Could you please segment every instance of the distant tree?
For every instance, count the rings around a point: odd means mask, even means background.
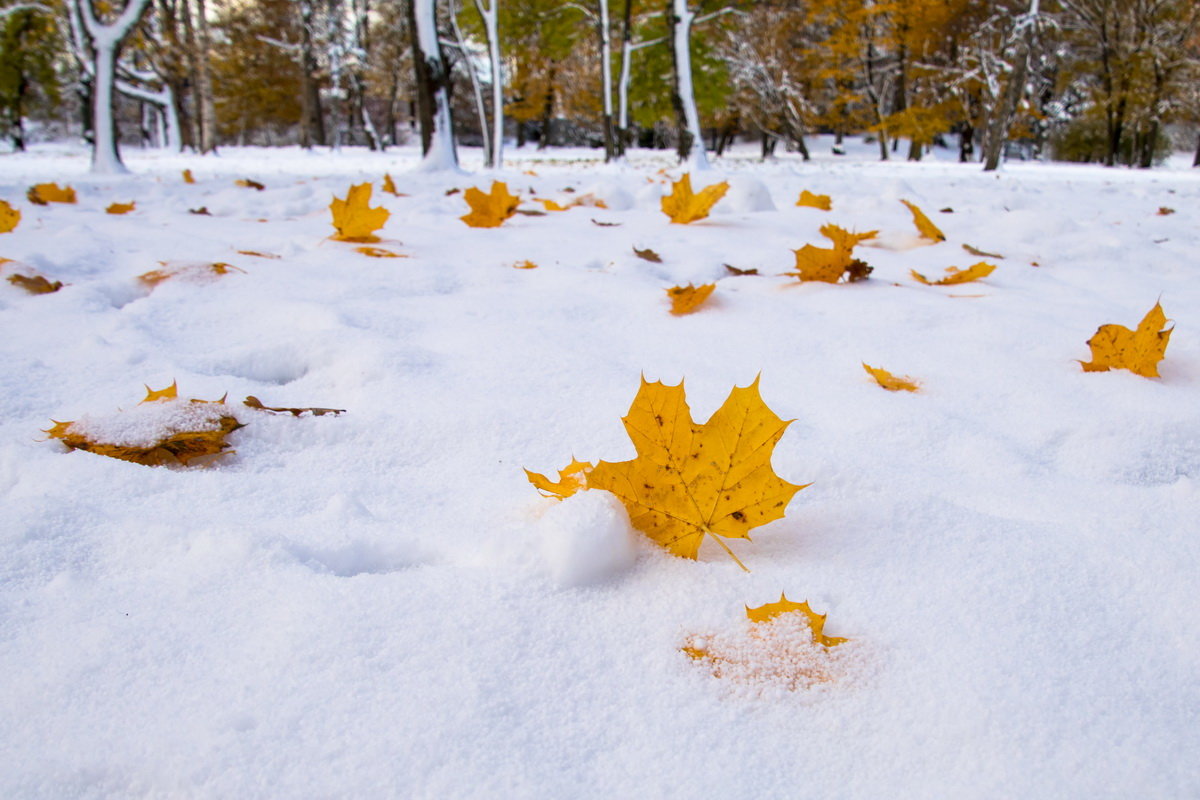
[[[14,150],[22,151],[26,148],[25,119],[32,104],[38,103],[49,107],[60,101],[60,85],[55,63],[62,44],[51,8],[43,4],[26,3],[0,9],[0,132],[7,136]]]

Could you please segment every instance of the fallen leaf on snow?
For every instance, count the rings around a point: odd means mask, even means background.
[[[528,480],[545,496],[554,496],[561,500],[587,488],[587,475],[595,467],[590,463],[572,459],[571,463],[566,467],[558,472],[558,481],[552,481],[545,475],[525,469]]]
[[[18,225],[21,219],[21,215],[20,211],[14,208],[6,201],[0,200],[0,233],[7,233],[13,231]]]
[[[183,181],[187,184],[195,184],[195,180],[193,175],[190,169],[184,169],[182,172],[182,177]]]
[[[876,237],[878,231],[854,233],[835,225],[827,224],[820,229],[821,234],[830,239],[833,244],[832,248],[822,248],[809,244],[795,251],[795,271],[784,274],[796,277],[803,281],[813,281],[836,283],[844,277],[847,283],[866,279],[873,269],[863,261],[853,258],[853,249],[859,242]]]
[[[366,246],[361,246],[354,249],[359,253],[374,258],[407,258],[407,255],[394,252],[385,248]]]
[[[634,254],[639,258],[646,261],[654,263],[662,263],[662,258],[658,253],[651,249],[640,249],[633,247]]]
[[[930,281],[923,275],[911,269],[910,274],[914,280],[925,285],[933,285],[940,286],[961,284],[976,281],[988,276],[996,269],[996,265],[989,264],[985,262],[980,262],[964,270],[952,266],[948,268],[946,276],[936,281]]]
[[[694,286],[690,283],[686,286],[677,286],[668,288],[666,292],[671,302],[670,313],[679,316],[693,313],[708,299],[715,289],[715,284],[706,284],[699,286]]]
[[[986,252],[974,247],[969,244],[963,243],[962,247],[965,251],[972,255],[979,257],[986,257],[999,259],[1003,259],[1005,257],[999,254]]]
[[[1175,213],[1175,209],[1166,206],[1162,206],[1157,210],[1157,215],[1161,216],[1165,216],[1170,215]]]
[[[372,189],[370,182],[350,186],[345,200],[334,196],[329,206],[336,232],[333,239],[350,242],[375,242],[380,240],[373,232],[382,228],[390,216],[390,212],[382,207],[369,208]]]
[[[907,200],[901,199],[900,202],[904,204],[910,211],[912,215],[914,224],[922,238],[935,242],[939,242],[944,241],[946,237],[938,227],[934,225],[918,206]]]
[[[132,212],[136,207],[136,203],[131,201],[130,203],[124,204],[115,202],[109,205],[106,209],[106,213],[112,215],[122,215]]]
[[[237,250],[236,252],[243,255],[268,259],[281,259],[282,256],[275,254],[250,250]]]
[[[62,288],[64,284],[60,281],[51,282],[43,276],[37,275],[29,275],[14,273],[7,276],[7,281],[31,294],[46,294],[55,292]]]
[[[245,273],[240,268],[224,262],[204,263],[184,263],[159,262],[163,269],[152,270],[138,276],[138,280],[148,288],[152,288],[169,279],[181,279],[197,281],[203,281],[235,272]]]
[[[316,416],[321,416],[329,414],[336,416],[345,413],[345,409],[310,407],[297,408],[287,407],[275,407],[265,406],[256,396],[247,396],[242,404],[256,410],[280,414],[285,413],[298,417],[306,413]]]
[[[661,199],[661,207],[672,223],[686,224],[706,218],[714,205],[725,195],[729,188],[727,181],[705,187],[698,193],[693,192],[689,173],[685,173],[680,179],[672,184],[672,192]]]
[[[382,191],[397,197],[406,197],[409,195],[398,192],[397,188],[390,174],[385,173],[382,183]]]
[[[883,388],[889,391],[898,391],[919,392],[919,386],[914,380],[907,376],[901,378],[893,375],[885,369],[872,367],[863,362],[862,365],[865,371]]]
[[[831,211],[832,205],[830,195],[821,195],[815,194],[807,190],[803,190],[800,195],[796,205],[800,207],[810,207],[825,211]]]
[[[189,209],[188,213],[195,215],[205,215],[212,216],[208,209],[204,206],[194,209]]]
[[[1091,349],[1092,361],[1080,362],[1085,372],[1107,371],[1111,369],[1126,369],[1145,377],[1160,377],[1156,365],[1163,359],[1174,326],[1164,329],[1167,319],[1160,304],[1156,304],[1141,321],[1134,332],[1119,324],[1103,324],[1087,343]]]
[[[724,268],[733,276],[757,276],[759,273],[756,268],[744,269],[740,269],[729,264],[723,264]]]
[[[535,269],[538,265],[530,260],[523,260],[513,263],[512,267],[516,269],[521,269],[525,270],[530,269]]]
[[[475,187],[468,188],[464,194],[464,198],[472,210],[460,219],[469,226],[485,228],[498,227],[515,213],[520,202],[519,198],[510,194],[506,183],[494,181],[488,194]]]
[[[60,187],[55,183],[41,183],[28,188],[26,196],[28,200],[37,205],[47,205],[52,202],[72,204],[76,202],[76,192],[71,186]]]
[[[246,178],[244,179],[239,179],[235,181],[235,185],[246,188],[252,188],[258,191],[262,191],[266,188],[262,183]]]

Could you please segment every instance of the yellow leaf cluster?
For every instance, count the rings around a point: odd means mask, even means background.
[[[0,233],[7,233],[13,231],[17,226],[21,219],[21,215],[20,211],[14,208],[6,201],[0,200]]]
[[[122,215],[134,211],[137,203],[131,201],[130,203],[124,204],[115,202],[109,205],[106,209],[106,213],[112,215]]]
[[[29,188],[26,195],[28,200],[37,205],[47,205],[51,202],[72,204],[76,203],[76,192],[71,186],[60,187],[55,183],[40,183]]]
[[[705,284],[697,287],[689,283],[687,286],[677,286],[669,288],[666,292],[671,302],[670,313],[678,316],[693,313],[708,299],[715,289],[715,284]]]
[[[796,205],[800,207],[810,207],[825,211],[831,211],[832,207],[830,195],[815,194],[807,190],[803,190],[800,195]]]
[[[831,240],[833,247],[823,248],[808,244],[795,252],[795,271],[784,273],[804,281],[815,281],[836,283],[844,277],[849,282],[866,279],[873,269],[864,262],[853,258],[853,249],[860,242],[875,237],[879,231],[855,233],[828,223],[820,229],[822,235]]]
[[[704,537],[711,537],[745,570],[723,538],[749,539],[750,530],[782,517],[793,495],[806,486],[785,482],[774,473],[769,459],[788,425],[763,403],[756,381],[748,387],[735,387],[723,405],[703,425],[693,422],[682,385],[670,386],[644,380],[623,423],[637,451],[637,458],[622,462],[601,461],[588,472],[586,462],[572,462],[555,483],[536,473],[528,473],[532,483],[543,491],[562,496],[582,488],[609,490],[624,503],[634,527],[664,548],[683,558],[696,559]]]
[[[945,241],[946,237],[938,227],[934,225],[919,207],[910,201],[901,199],[900,202],[904,204],[910,211],[912,215],[914,223],[921,237],[934,242],[938,242]]]
[[[1156,304],[1141,321],[1134,332],[1119,324],[1103,324],[1087,343],[1091,349],[1092,361],[1080,362],[1085,372],[1107,371],[1111,369],[1126,369],[1145,377],[1159,377],[1157,365],[1164,357],[1173,327],[1164,329],[1167,319],[1160,304]]]
[[[345,200],[334,197],[329,207],[336,232],[333,238],[342,241],[365,243],[380,241],[374,232],[382,228],[390,216],[390,212],[382,207],[369,208],[372,189],[370,182],[350,186]]]
[[[996,269],[996,265],[979,262],[965,270],[954,267],[948,268],[946,276],[936,281],[930,281],[923,275],[911,269],[910,274],[914,280],[925,285],[953,285],[976,281],[988,276]]]
[[[865,371],[883,388],[889,391],[901,391],[916,392],[920,390],[917,383],[907,376],[903,378],[896,377],[886,370],[869,366],[865,362],[861,364]]]
[[[486,228],[498,227],[515,214],[520,202],[519,198],[510,194],[506,183],[494,181],[489,192],[485,193],[476,187],[468,188],[464,194],[464,199],[472,210],[460,218],[467,226]]]
[[[728,191],[730,185],[726,181],[706,187],[698,193],[693,192],[689,173],[685,173],[680,180],[672,183],[672,192],[661,199],[661,207],[672,223],[686,224],[706,218],[712,208]]]

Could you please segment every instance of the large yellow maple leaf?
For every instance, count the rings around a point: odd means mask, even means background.
[[[464,199],[470,207],[472,211],[459,218],[470,227],[481,227],[485,228],[498,227],[506,220],[514,215],[520,202],[520,198],[510,194],[506,183],[494,181],[488,194],[475,187],[468,188],[464,193]]]
[[[8,233],[15,229],[21,220],[21,215],[20,211],[14,208],[6,201],[0,200],[0,233]]]
[[[1145,377],[1159,377],[1157,365],[1163,358],[1174,327],[1164,329],[1167,319],[1160,304],[1156,304],[1141,321],[1134,332],[1119,324],[1103,324],[1087,343],[1091,349],[1092,358],[1091,362],[1080,362],[1084,371],[1092,372],[1123,368]]]
[[[609,490],[625,504],[633,526],[676,555],[695,560],[704,537],[712,537],[739,565],[746,569],[722,538],[749,538],[750,530],[782,517],[794,494],[808,485],[794,485],[776,476],[769,461],[775,446],[790,423],[775,415],[761,399],[757,379],[748,387],[735,387],[723,404],[704,425],[693,422],[682,383],[672,386],[644,380],[623,423],[639,455],[633,460],[621,462],[600,461],[587,476],[587,488]]]
[[[680,179],[672,184],[672,193],[661,198],[661,209],[670,219],[671,223],[686,224],[706,218],[714,205],[725,195],[730,186],[726,180],[706,187],[698,193],[694,192],[691,185],[690,173],[685,173]]]
[[[848,283],[868,278],[872,268],[861,261],[853,258],[853,249],[859,242],[876,237],[878,230],[859,233],[848,231],[836,225],[826,224],[820,228],[820,233],[832,241],[832,248],[821,248],[809,243],[795,252],[795,271],[783,274],[797,277],[802,281],[815,281],[836,283],[845,275]]]
[[[369,208],[369,204],[373,188],[370,182],[350,186],[345,200],[334,197],[329,206],[336,233],[333,238],[342,241],[366,243],[380,241],[373,232],[383,227],[390,215],[389,211],[382,207]]]

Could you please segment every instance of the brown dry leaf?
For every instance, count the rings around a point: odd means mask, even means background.
[[[1145,377],[1160,377],[1156,365],[1163,359],[1174,326],[1164,329],[1167,319],[1160,304],[1156,304],[1141,321],[1134,332],[1119,324],[1103,324],[1087,343],[1091,349],[1092,361],[1080,362],[1085,372],[1107,371],[1111,369],[1126,369]]]
[[[136,207],[136,203],[131,201],[130,203],[124,204],[114,202],[106,208],[106,213],[113,215],[122,215],[132,212]]]
[[[63,442],[67,447],[149,466],[177,463],[186,466],[194,459],[225,454],[231,446],[226,440],[227,435],[243,426],[223,401],[179,400],[175,383],[163,390],[148,390],[147,398],[132,410],[119,413],[112,418],[121,422],[112,429],[122,432],[107,437],[90,430],[95,424],[82,425],[78,422],[62,422],[54,420],[51,428],[44,431],[50,438]],[[141,407],[152,403],[157,409],[141,411]]]
[[[1166,206],[1162,206],[1157,210],[1157,215],[1161,216],[1165,216],[1170,215],[1175,213],[1175,209]]]
[[[5,201],[0,200],[0,233],[7,233],[13,231],[18,225],[21,219],[21,213]]]
[[[285,413],[298,417],[306,413],[316,416],[321,416],[329,414],[338,415],[345,413],[345,409],[324,408],[316,407],[293,408],[289,407],[275,407],[265,406],[256,396],[247,396],[242,404],[256,410],[280,414]]]
[[[390,216],[390,212],[382,207],[370,208],[369,204],[373,187],[369,182],[350,186],[345,200],[334,197],[329,206],[336,232],[333,238],[341,241],[367,243],[380,241],[373,232],[382,228]]]
[[[965,251],[972,255],[979,257],[1002,259],[1005,257],[999,254],[986,252],[972,246],[972,245],[964,243],[962,247]]]
[[[558,472],[559,481],[552,481],[543,474],[533,472],[527,469],[525,470],[528,480],[545,496],[554,496],[561,500],[573,495],[577,492],[587,488],[587,476],[594,467],[590,462],[583,462],[573,458],[570,464]]]
[[[633,247],[634,254],[639,258],[646,261],[654,263],[662,263],[662,258],[658,253],[651,249],[640,249]]]
[[[614,227],[621,226],[623,223],[616,222],[612,222],[600,221],[595,219],[591,219],[592,223],[600,227]]]
[[[808,244],[795,252],[795,271],[784,274],[797,277],[802,281],[815,281],[836,283],[844,277],[847,283],[867,279],[873,268],[864,262],[853,258],[853,248],[862,241],[876,237],[878,230],[858,233],[848,231],[836,225],[828,224],[821,227],[820,232],[834,243],[832,248],[821,248]]]
[[[188,213],[195,215],[203,215],[212,216],[206,206],[203,206],[195,209],[189,209]]]
[[[184,169],[182,172],[182,179],[185,184],[195,184],[195,180],[193,175],[190,169]]]
[[[910,211],[912,215],[914,223],[921,237],[934,242],[938,242],[945,241],[945,236],[939,228],[930,221],[920,208],[913,203],[907,200],[901,199],[900,202],[904,204]]]
[[[689,173],[685,173],[680,179],[672,184],[672,192],[661,199],[661,207],[672,223],[686,224],[706,218],[712,207],[728,192],[729,186],[727,181],[705,187],[698,193],[693,192]]]
[[[277,260],[282,258],[282,255],[250,250],[237,250],[236,252],[243,255],[267,259],[272,259]]]
[[[245,273],[240,268],[224,262],[204,263],[185,263],[177,264],[169,262],[159,262],[163,268],[149,271],[138,276],[138,280],[148,288],[152,288],[169,279],[181,279],[197,281],[202,281],[236,272]]]
[[[464,198],[472,210],[461,218],[468,226],[487,228],[498,227],[515,213],[520,202],[519,198],[510,194],[506,183],[494,181],[488,194],[475,187],[466,190]]]
[[[705,537],[711,537],[744,569],[722,538],[749,538],[750,530],[782,517],[794,494],[805,487],[784,481],[773,472],[770,462],[772,452],[788,426],[762,402],[757,379],[749,387],[735,387],[723,404],[704,425],[693,422],[682,385],[670,386],[644,380],[623,422],[638,454],[634,460],[614,463],[601,460],[587,478],[587,488],[609,490],[624,503],[634,527],[674,554],[694,560]]]
[[[833,680],[839,662],[832,649],[850,640],[824,635],[825,615],[816,614],[806,602],[794,603],[781,596],[781,601],[745,611],[751,625],[739,632],[687,637],[681,650],[692,659],[708,668],[713,676],[741,683],[774,686],[795,691]]]
[[[862,365],[865,371],[883,388],[889,391],[898,391],[919,392],[919,386],[913,379],[907,376],[900,378],[893,375],[885,369],[872,367],[863,362]]]
[[[57,183],[43,183],[34,185],[27,190],[27,199],[37,205],[47,205],[52,202],[71,204],[76,203],[76,192],[71,186],[59,187]]]
[[[50,282],[45,277],[38,275],[27,275],[15,273],[10,275],[6,278],[10,283],[32,294],[46,294],[55,292],[62,288],[64,284],[60,281]]]
[[[803,190],[800,195],[796,205],[802,207],[811,207],[826,211],[831,211],[832,207],[830,195],[822,195],[815,194],[807,190]]]
[[[235,181],[235,185],[246,188],[252,188],[258,191],[262,191],[266,188],[263,184],[251,179],[246,178],[244,179],[239,179]]]
[[[406,258],[410,256],[392,251],[385,248],[366,246],[361,246],[354,249],[359,253],[374,258]]]
[[[697,287],[689,283],[687,286],[677,286],[669,288],[666,292],[671,302],[670,314],[678,316],[694,313],[701,305],[705,303],[715,289],[715,284],[705,284]]]
[[[530,260],[524,260],[513,263],[512,267],[516,269],[521,269],[525,270],[530,269],[534,269],[538,267],[538,265]]]
[[[940,286],[961,284],[976,281],[988,276],[996,269],[996,265],[979,262],[964,270],[952,266],[948,268],[946,276],[936,281],[930,281],[923,275],[913,270],[909,270],[912,278],[922,284]]]
[[[733,276],[756,276],[760,274],[757,268],[744,269],[740,269],[729,264],[723,264],[724,268]]]

